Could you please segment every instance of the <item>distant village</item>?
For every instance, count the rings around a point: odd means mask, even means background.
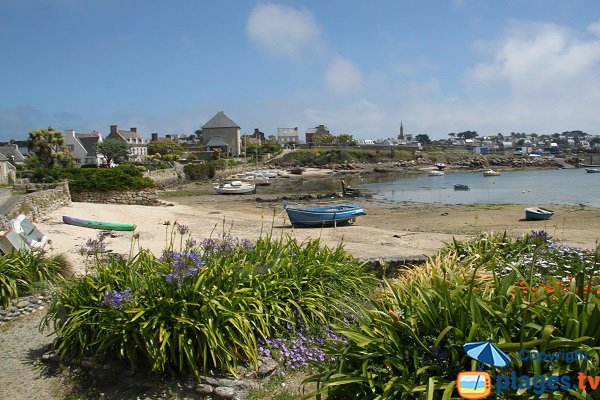
[[[587,134],[581,131],[572,131],[547,135],[519,133],[501,134],[480,136],[477,132],[469,131],[448,134],[448,138],[432,140],[425,134],[405,134],[402,122],[397,137],[373,140],[356,139],[350,134],[334,134],[323,124],[307,130],[301,139],[298,127],[286,127],[278,128],[276,134],[267,135],[256,127],[252,134],[241,134],[240,126],[220,110],[198,130],[191,134],[168,134],[161,138],[158,133],[150,133],[150,140],[135,128],[121,129],[116,125],[111,125],[105,137],[100,131],[86,132],[77,132],[69,128],[63,132],[65,146],[72,152],[75,166],[90,165],[102,165],[106,163],[105,158],[96,151],[96,146],[104,140],[113,139],[126,142],[130,148],[130,162],[145,162],[148,157],[148,145],[151,141],[162,140],[171,140],[181,145],[185,150],[182,159],[191,155],[197,160],[210,159],[217,150],[222,156],[235,157],[246,156],[247,150],[268,144],[277,145],[283,148],[297,148],[331,146],[331,147],[350,146],[367,149],[399,149],[415,151],[431,148],[452,152],[465,152],[477,154],[511,153],[536,155],[569,153],[582,151],[595,152],[600,151],[600,136]],[[7,142],[0,142],[0,175],[5,176],[16,165],[24,162],[31,152],[25,139],[14,139]]]

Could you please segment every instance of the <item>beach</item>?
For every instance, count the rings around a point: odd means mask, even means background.
[[[47,215],[35,225],[50,238],[52,254],[65,254],[77,274],[85,272],[84,257],[78,253],[88,240],[97,238],[99,230],[69,225],[62,223],[62,215],[99,221],[133,223],[138,226],[134,232],[113,232],[104,239],[105,246],[115,253],[126,255],[141,248],[148,249],[158,256],[175,235],[174,245],[179,247],[180,239],[173,231],[174,223],[186,225],[193,238],[200,240],[226,232],[240,238],[255,240],[261,236],[271,235],[275,238],[290,235],[301,241],[316,237],[330,247],[342,243],[351,254],[359,258],[434,255],[448,240],[472,238],[484,231],[501,233],[505,231],[513,238],[537,230],[544,230],[556,240],[568,245],[593,249],[600,238],[600,209],[592,207],[560,205],[551,206],[557,214],[549,221],[524,221],[523,205],[451,205],[380,201],[358,199],[368,215],[357,219],[354,225],[319,228],[292,228],[280,202],[255,202],[255,196],[230,196],[206,195],[195,196],[162,197],[169,206],[149,206],[79,203],[72,203]]]

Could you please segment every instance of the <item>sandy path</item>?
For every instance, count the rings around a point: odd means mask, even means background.
[[[0,399],[23,400],[35,399],[40,400],[48,400],[64,398],[65,391],[62,385],[61,377],[57,375],[48,375],[44,369],[36,366],[42,353],[53,339],[47,335],[48,331],[44,333],[39,333],[38,326],[45,312],[39,311],[33,314],[19,318],[0,328]]]

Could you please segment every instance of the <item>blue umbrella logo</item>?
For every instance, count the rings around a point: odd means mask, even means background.
[[[472,358],[484,364],[497,367],[504,367],[509,365],[510,359],[504,352],[490,342],[470,342],[463,345],[465,352]]]

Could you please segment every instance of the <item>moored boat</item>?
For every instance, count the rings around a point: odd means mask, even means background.
[[[221,194],[242,194],[253,193],[256,189],[256,185],[253,183],[238,181],[227,181],[214,186],[213,187],[216,193]]]
[[[66,216],[62,217],[64,223],[71,225],[84,227],[96,229],[108,230],[123,231],[131,231],[135,230],[136,226],[135,224],[127,223],[121,223],[105,222],[89,220],[80,219],[72,217]]]
[[[454,184],[454,190],[457,191],[467,191],[471,189],[472,188],[468,185],[464,184]]]
[[[438,176],[445,175],[445,173],[443,171],[439,170],[433,170],[428,173],[429,176]]]
[[[498,176],[502,174],[498,171],[492,170],[494,169],[490,169],[483,172],[483,176],[489,177],[490,176]]]
[[[293,226],[296,225],[321,226],[327,224],[351,223],[355,221],[358,216],[366,215],[361,205],[350,203],[335,204],[318,207],[306,207],[295,205],[283,205]]]
[[[543,220],[547,220],[551,218],[555,213],[554,211],[550,210],[540,207],[535,207],[533,208],[526,208],[525,211],[526,216],[526,220],[531,221]]]
[[[589,173],[600,173],[600,168],[586,168],[586,172]]]

